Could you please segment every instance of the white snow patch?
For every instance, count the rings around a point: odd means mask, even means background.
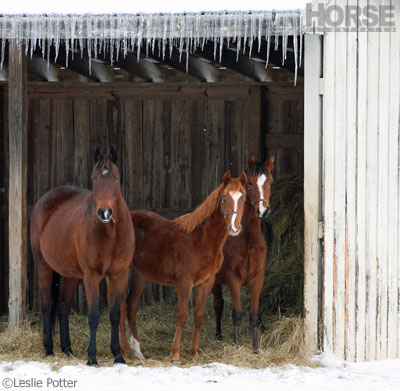
[[[138,366],[133,367],[119,364],[112,367],[94,368],[83,365],[73,366],[65,366],[57,371],[53,371],[48,364],[36,362],[0,362],[0,383],[4,382],[6,378],[16,382],[31,379],[41,380],[45,386],[41,388],[29,388],[36,390],[50,388],[46,387],[47,378],[76,381],[75,387],[71,388],[75,391],[98,391],[114,389],[125,390],[139,389],[143,387],[153,390],[173,389],[175,391],[186,391],[189,387],[191,391],[220,390],[240,391],[244,389],[276,391],[302,390],[307,391],[335,391],[339,390],[358,391],[373,391],[400,390],[400,360],[389,360],[360,363],[350,363],[338,360],[330,356],[322,355],[313,359],[323,365],[317,368],[290,366],[283,368],[245,369],[223,364],[215,363],[203,366],[196,366],[188,368],[171,367],[149,368]]]

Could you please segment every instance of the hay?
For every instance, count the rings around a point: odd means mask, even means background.
[[[298,316],[302,314],[303,308],[303,296],[304,254],[304,222],[303,189],[303,177],[298,175],[282,176],[272,183],[270,203],[271,211],[269,218],[273,234],[272,245],[269,246],[266,264],[264,288],[260,300],[261,314],[274,314],[290,316]]]
[[[251,334],[246,317],[243,317],[240,339],[241,347],[235,347],[232,343],[233,329],[230,315],[231,307],[229,292],[224,290],[225,306],[222,328],[224,337],[223,341],[215,341],[215,320],[211,297],[208,298],[205,319],[200,340],[200,358],[194,361],[191,356],[190,349],[191,337],[193,329],[193,308],[189,312],[189,317],[182,336],[181,351],[182,366],[186,367],[217,362],[248,368],[258,368],[295,363],[301,365],[311,365],[304,353],[303,344],[303,324],[301,318],[283,318],[271,324],[266,333],[260,337],[260,350],[258,355],[253,354],[251,346]],[[89,342],[89,329],[86,316],[73,313],[70,318],[71,340],[74,357],[67,357],[60,351],[58,329],[55,335],[54,357],[45,358],[42,342],[40,315],[30,313],[24,325],[18,330],[14,332],[9,332],[5,317],[0,322],[0,361],[34,360],[48,363],[55,369],[68,365],[86,364],[87,358],[86,350]],[[157,303],[139,310],[138,317],[138,325],[142,351],[146,358],[143,362],[134,358],[127,359],[128,365],[143,365],[147,367],[163,367],[171,365],[171,347],[175,330],[175,304]],[[110,340],[110,327],[107,313],[102,313],[97,336],[97,357],[100,366],[109,366],[113,364],[113,358],[109,348]],[[246,304],[247,298],[245,294],[243,300]]]

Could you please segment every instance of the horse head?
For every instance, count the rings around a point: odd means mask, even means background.
[[[238,235],[241,231],[241,221],[243,213],[244,205],[246,198],[246,192],[247,176],[243,171],[239,178],[232,178],[229,170],[227,171],[223,178],[223,186],[220,195],[220,201],[219,206],[224,216],[228,229],[229,234],[232,236]]]
[[[94,153],[94,157],[95,165],[93,169],[91,178],[92,182],[92,193],[99,220],[104,223],[108,223],[111,221],[115,221],[114,216],[114,209],[117,198],[120,194],[120,180],[119,171],[116,163],[117,157],[117,153],[114,147],[110,146],[108,153],[104,156],[100,146],[98,146]]]
[[[256,161],[254,155],[248,162],[247,174],[248,178],[247,190],[251,203],[254,207],[257,215],[259,219],[266,218],[270,212],[270,186],[273,180],[272,175],[274,164],[274,158],[272,155],[264,164]]]

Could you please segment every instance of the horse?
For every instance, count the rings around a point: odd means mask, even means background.
[[[98,366],[96,358],[96,333],[100,318],[99,307],[99,283],[103,278],[107,278],[107,292],[110,311],[111,335],[111,348],[115,363],[125,363],[120,347],[119,338],[120,298],[129,278],[129,269],[134,253],[135,246],[133,225],[128,206],[122,196],[121,192],[119,171],[116,164],[117,154],[114,148],[110,147],[108,153],[104,155],[99,145],[93,154],[95,163],[92,173],[92,191],[73,186],[62,186],[52,189],[43,195],[34,206],[31,217],[31,234],[30,238],[33,257],[37,267],[39,285],[42,297],[43,339],[46,356],[54,355],[52,333],[57,312],[59,317],[61,351],[68,355],[72,355],[68,318],[72,296],[78,285],[80,279],[83,279],[88,305],[88,321],[90,329],[90,341],[88,349],[88,365]],[[60,274],[63,278],[58,291],[54,287],[54,281]]]
[[[249,322],[252,329],[252,345],[254,353],[258,353],[258,337],[257,332],[258,326],[263,327],[259,311],[259,299],[263,284],[265,264],[267,252],[267,246],[261,230],[261,220],[267,217],[270,211],[269,203],[274,157],[270,157],[264,164],[257,162],[253,156],[248,162],[247,174],[248,178],[247,195],[244,209],[241,235],[237,238],[228,238],[223,250],[224,260],[221,268],[216,275],[216,281],[212,289],[214,297],[214,308],[216,316],[216,339],[222,339],[221,326],[221,320],[224,304],[222,292],[222,285],[228,285],[232,300],[232,319],[234,331],[234,344],[239,345],[239,328],[241,323],[242,313],[240,294],[242,286],[249,286],[250,305]]]
[[[127,300],[129,328],[131,333],[130,344],[135,356],[144,359],[141,352],[136,323],[136,317],[141,296],[147,281],[161,285],[176,286],[178,299],[176,323],[176,330],[172,346],[172,363],[180,363],[180,343],[182,331],[188,317],[188,305],[192,289],[196,285],[194,300],[194,331],[192,336],[191,351],[194,358],[198,357],[200,330],[202,326],[205,310],[206,299],[214,283],[214,278],[223,261],[223,254],[222,250],[228,235],[237,236],[241,230],[241,220],[246,193],[247,176],[243,171],[239,178],[231,178],[231,174],[227,170],[221,183],[193,212],[179,217],[171,221],[149,211],[132,211],[131,215],[134,223],[136,239],[136,249],[133,261],[133,269],[129,295]],[[123,352],[126,356],[129,352],[125,328],[126,306],[121,311],[121,343]]]

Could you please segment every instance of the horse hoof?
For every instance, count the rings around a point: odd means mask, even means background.
[[[69,347],[64,349],[63,348],[63,352],[66,356],[71,357],[73,355],[71,347]]]
[[[173,360],[172,361],[172,365],[177,366],[178,366],[182,365],[182,362],[181,361]]]
[[[54,356],[54,352],[52,351],[47,351],[46,353],[46,357],[53,356]]]
[[[97,361],[96,359],[92,359],[90,357],[87,363],[88,366],[98,367],[99,366]]]
[[[119,356],[115,357],[114,362],[114,364],[126,364],[126,362],[124,358],[123,359],[122,355],[117,355]]]
[[[223,339],[222,334],[220,333],[216,333],[215,338],[220,341]]]

